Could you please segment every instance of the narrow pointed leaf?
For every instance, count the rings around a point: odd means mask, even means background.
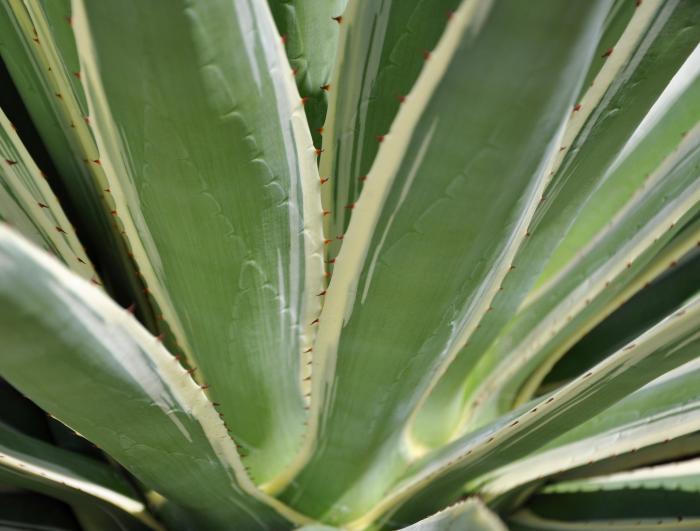
[[[429,55],[447,26],[450,15],[459,5],[459,0],[436,0],[429,2],[395,2],[384,0],[351,0],[339,23],[341,31],[334,76],[330,84],[329,109],[323,133],[323,151],[320,161],[321,178],[327,179],[322,188],[326,237],[332,241],[327,246],[328,259],[337,257],[342,241],[336,238],[345,232],[353,212],[348,206],[356,202],[380,146],[380,138],[387,134],[402,102],[410,92]]]
[[[4,227],[0,227],[0,321],[5,350],[0,360],[0,373],[19,390],[61,421],[104,450],[144,483],[197,515],[202,529],[233,524],[252,529],[277,529],[285,525],[285,519],[265,504],[271,504],[289,516],[296,517],[292,512],[258,492],[248,478],[225,426],[205,393],[156,338],[139,325],[130,313],[120,308],[97,288],[84,281]]]
[[[595,237],[635,195],[641,193],[649,177],[667,155],[677,148],[679,140],[696,125],[700,108],[700,46],[697,46],[626,142],[608,169],[606,177],[589,197],[548,263],[539,280],[540,288],[538,292],[546,291],[547,284],[555,281],[557,273],[563,270],[581,249],[589,245]]]
[[[603,476],[593,477],[582,480],[555,483],[544,488],[527,501],[527,508],[540,517],[572,523],[611,521],[613,529],[616,521],[625,520],[629,522],[640,519],[648,520],[657,519],[680,526],[687,521],[699,520],[700,508],[697,502],[700,489],[700,470],[698,458],[685,461],[649,467]]]
[[[305,99],[305,110],[315,147],[321,145],[321,135],[326,115],[327,95],[331,88],[331,75],[336,56],[340,23],[336,20],[340,17],[341,22],[347,0],[322,0],[318,1],[296,0],[268,0],[274,18],[285,47],[301,97]]]
[[[575,13],[554,2],[545,10],[532,11],[519,4],[495,5],[467,0],[454,15],[434,54],[385,138],[358,203],[334,271],[320,319],[320,332],[314,348],[313,387],[310,428],[318,431],[317,451],[285,496],[304,511],[336,523],[357,517],[377,500],[414,455],[400,443],[408,417],[437,371],[441,370],[487,309],[505,276],[544,186],[547,164],[555,150],[555,142],[591,54],[605,13],[604,3],[588,3]],[[504,120],[495,123],[488,116],[498,111]],[[517,44],[501,47],[505,34]],[[460,105],[463,100],[480,101],[480,106]],[[509,83],[502,79],[503,68],[509,71]],[[512,80],[531,79],[526,86]],[[363,437],[348,437],[347,433],[363,433]],[[477,82],[471,73],[481,72]],[[468,240],[469,246],[454,245]]]
[[[692,530],[700,528],[700,518],[638,518],[614,520],[610,519],[593,520],[582,522],[575,522],[544,518],[530,511],[524,510],[517,513],[507,521],[511,531],[647,531],[670,530]]]
[[[458,531],[462,530],[479,531],[506,531],[507,529],[497,516],[493,513],[477,498],[470,498],[448,508],[413,525],[403,528],[407,531]]]
[[[700,393],[694,384],[700,375],[700,364],[695,360],[658,379],[577,427],[547,444],[542,450],[527,458],[513,463],[476,481],[473,486],[479,489],[489,498],[502,496],[516,487],[576,468],[589,466],[606,458],[631,453],[655,444],[668,443],[679,437],[700,430]]]
[[[48,184],[18,136],[5,114],[0,109],[0,216],[6,222],[16,227],[24,235],[62,260],[65,265],[84,278],[98,280],[97,276],[60,204],[55,197]]]
[[[659,320],[663,316],[679,306],[695,291],[700,288],[700,254],[696,247],[680,258],[671,253],[672,249],[666,248],[654,261],[667,260],[666,270],[655,280],[645,287],[602,322],[573,347],[567,353],[551,370],[541,385],[538,392],[542,394],[544,389],[551,389],[573,378],[609,355]],[[686,238],[682,231],[677,238]],[[668,246],[675,247],[675,238]]]
[[[159,529],[159,525],[148,515],[144,504],[135,497],[127,483],[107,466],[79,455],[27,436],[0,422],[0,478],[2,482],[43,493],[81,506],[108,506],[142,521],[152,529]]]
[[[143,284],[136,275],[132,260],[111,214],[112,207],[106,202],[104,188],[95,177],[96,166],[86,163],[97,158],[91,148],[94,144],[87,128],[85,108],[80,102],[85,100],[78,80],[68,68],[74,68],[77,61],[74,48],[69,47],[72,38],[70,0],[59,0],[42,3],[35,1],[24,3],[20,0],[12,0],[0,4],[0,54],[58,173],[51,176],[50,186],[55,190],[62,190],[65,207],[85,244],[110,293],[125,307],[136,303],[139,316],[152,332],[159,333],[154,317],[143,292]],[[34,23],[40,23],[38,30]]]
[[[700,207],[700,127],[696,126],[650,177],[648,184],[598,237],[591,248],[578,257],[547,293],[522,310],[504,333],[500,335],[469,377],[473,383],[470,408],[466,413],[467,426],[477,427],[511,409],[513,405],[527,401],[556,361],[588,331],[654,277],[640,280],[640,274],[648,268],[660,272],[669,264],[657,268],[653,261],[661,249],[692,220]],[[698,238],[689,233],[688,244],[692,249]]]
[[[322,290],[321,213],[315,157],[302,106],[266,3],[245,0],[196,3],[162,0],[148,4],[138,1],[110,3],[88,1],[74,3],[74,18],[83,80],[102,166],[141,274],[184,353],[198,369],[197,376],[207,386],[243,451],[254,478],[260,483],[272,480],[293,457],[302,441],[305,414],[302,384],[321,299],[317,294]]]
[[[402,508],[396,517],[402,521],[430,512],[440,500],[444,502],[457,496],[465,483],[477,479],[498,466],[528,454],[541,447],[542,442],[567,432],[649,382],[695,358],[700,344],[700,297],[695,297],[678,311],[672,314],[632,342],[561,389],[526,405],[473,434],[466,435],[427,457],[372,510],[360,522],[369,521],[401,502]]]
[[[556,247],[568,228],[602,180],[609,177],[608,170],[657,99],[663,96],[666,86],[700,39],[700,26],[696,19],[698,13],[692,1],[645,3],[638,6],[608,57],[595,56],[593,62],[599,67],[594,83],[588,86],[570,112],[570,120],[559,148],[552,178],[532,223],[527,229],[528,236],[513,261],[515,268],[504,281],[503,290],[494,301],[493,308],[484,318],[428,399],[416,419],[414,434],[419,442],[433,447],[465,432],[467,409],[475,400],[474,391],[492,370],[490,363],[475,369],[497,336],[507,334],[504,328],[516,313]],[[617,185],[637,190],[633,185],[654,169],[667,153],[648,148],[655,145],[652,138],[640,149],[642,163],[634,166],[633,179],[628,175],[621,175]],[[668,117],[667,139],[676,144],[682,140],[681,134],[694,124],[693,113],[682,114],[680,107],[674,117]],[[597,224],[612,221],[607,215],[596,220]],[[503,345],[515,340],[506,335]]]
[[[623,472],[606,476],[593,477],[582,480],[561,482],[550,485],[543,489],[541,493],[564,493],[610,491],[632,489],[654,489],[677,490],[692,493],[700,493],[700,460],[696,458],[684,461],[637,469],[627,472]]]

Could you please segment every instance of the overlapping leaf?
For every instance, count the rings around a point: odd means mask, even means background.
[[[644,181],[682,140],[682,135],[696,124],[697,87],[683,87],[687,91],[679,102],[678,91],[670,95],[665,88],[700,39],[700,25],[692,2],[644,2],[638,7],[611,54],[593,59],[597,62],[605,60],[592,84],[577,101],[565,133],[555,165],[558,169],[553,176],[532,223],[527,229],[528,237],[512,262],[515,268],[504,281],[503,290],[494,301],[492,307],[432,393],[416,420],[414,435],[419,441],[430,446],[442,443],[465,431],[470,408],[484,401],[478,391],[485,379],[498,372],[494,364],[503,361],[503,352],[511,353],[520,341],[514,334],[512,323],[505,328],[529,292],[553,251],[581,212],[586,216],[589,210],[599,214],[594,225],[598,227],[611,221],[624,204],[645,189]],[[674,110],[670,113],[641,127],[649,111],[658,102]],[[519,330],[528,331],[545,316],[529,309],[521,313],[529,323]],[[583,249],[592,256],[610,253],[599,248]],[[490,353],[485,353],[500,334],[500,347]],[[696,65],[684,65],[695,78]],[[607,186],[603,195],[595,193],[605,182]],[[627,145],[625,156],[620,158],[620,150]],[[588,241],[579,239],[578,246],[584,246]],[[620,256],[625,263],[633,258]],[[627,142],[636,131],[634,142]],[[602,319],[606,313],[600,312],[598,318]]]
[[[685,305],[616,353],[552,394],[540,398],[514,411],[476,433],[464,436],[417,464],[412,472],[361,521],[366,521],[402,502],[403,506],[397,517],[400,522],[430,512],[440,500],[457,496],[467,480],[475,480],[497,467],[537,450],[545,441],[570,430],[661,375],[696,358],[700,341],[700,297],[696,296]],[[536,468],[529,468],[528,474],[540,474]]]
[[[112,198],[142,275],[165,320],[174,332],[181,351],[197,368],[200,381],[205,382],[241,447],[257,482],[266,482],[281,472],[300,446],[305,413],[302,387],[322,290],[321,212],[315,156],[301,103],[266,3],[253,1],[190,3],[165,0],[155,2],[77,3],[74,17],[82,75],[101,166],[105,171]]]
[[[116,510],[120,518],[131,524],[130,529],[160,529],[159,525],[149,516],[143,503],[136,498],[127,483],[107,466],[27,436],[0,422],[0,482],[44,493],[53,497],[82,506],[92,507],[98,511]],[[137,519],[142,521],[140,526],[136,526]],[[129,516],[134,520],[129,522]]]
[[[300,94],[304,101],[305,110],[311,132],[315,145],[320,147],[327,106],[327,95],[331,88],[330,81],[332,69],[335,61],[338,39],[339,28],[347,0],[323,0],[310,2],[306,0],[268,0],[273,15],[285,47]]]
[[[278,529],[286,525],[286,519],[266,504],[271,504],[291,518],[298,516],[257,491],[246,474],[233,442],[217,412],[200,387],[158,341],[136,322],[133,316],[113,303],[99,289],[80,279],[4,227],[0,227],[0,320],[4,348],[0,363],[0,371],[14,386],[64,423],[98,445],[147,485],[193,512],[201,529],[235,525],[251,529]]]
[[[64,209],[69,212],[109,292],[126,307],[135,303],[139,317],[153,332],[158,333],[158,327],[127,249],[110,212],[114,208],[104,199],[106,186],[99,180],[101,168],[89,162],[96,159],[94,142],[88,128],[84,95],[78,78],[80,74],[71,25],[70,0],[32,1],[11,0],[0,5],[0,54],[58,173],[50,176],[49,184],[55,190],[63,190]]]
[[[606,12],[604,3],[581,4],[578,11],[554,2],[547,9],[532,11],[519,4],[504,5],[465,1],[449,22],[448,28],[385,138],[355,210],[327,293],[314,350],[313,387],[310,428],[317,438],[309,439],[303,456],[310,460],[284,497],[307,513],[338,523],[353,519],[378,500],[413,455],[400,443],[408,416],[433,377],[455,353],[497,293],[542,192],[548,163],[556,151],[556,142],[593,50]],[[561,46],[549,46],[554,33]],[[460,105],[464,101],[480,101],[478,106]],[[498,113],[502,120],[492,121],[493,113]],[[502,46],[506,34],[511,44]]]

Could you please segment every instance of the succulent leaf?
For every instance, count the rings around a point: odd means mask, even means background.
[[[304,433],[305,401],[302,380],[308,377],[308,355],[316,327],[323,286],[321,246],[321,213],[315,157],[301,104],[267,6],[263,2],[219,1],[193,5],[166,0],[154,3],[75,3],[74,19],[83,81],[102,167],[142,277],[178,343],[178,353],[185,355],[209,390],[244,451],[253,476],[259,483],[273,481],[295,454]],[[123,90],[124,79],[140,79],[139,85]]]
[[[587,3],[575,12],[553,1],[548,10],[531,11],[517,3],[505,5],[466,1],[452,17],[446,31],[382,143],[338,256],[322,313],[314,355],[310,429],[319,433],[314,447],[310,443],[303,452],[311,459],[283,497],[306,512],[334,524],[354,519],[371,507],[417,454],[402,441],[404,429],[417,402],[487,313],[512,265],[512,257],[523,239],[546,181],[548,163],[556,153],[556,143],[592,53],[606,11],[604,3]],[[527,85],[500,82],[503,65],[514,76],[532,80]],[[552,49],[544,36],[556,31],[562,45]],[[517,43],[504,50],[499,44],[506,33]],[[451,130],[460,126],[463,137],[453,137]],[[501,112],[502,121],[489,120],[493,112]],[[402,312],[386,312],[388,301]],[[532,76],[533,70],[546,69],[547,75]],[[481,101],[479,106],[460,105],[464,101]],[[364,438],[347,437],[352,432],[363,432]],[[499,69],[492,67],[498,55]],[[480,178],[468,179],[471,171]],[[469,246],[454,245],[469,240]],[[477,83],[473,72],[481,72]]]
[[[269,507],[268,502],[293,519],[305,520],[258,491],[250,480],[223,421],[205,393],[171,354],[127,312],[115,304],[99,289],[76,276],[5,227],[0,227],[0,321],[5,350],[0,360],[0,372],[18,389],[64,423],[107,452],[145,484],[195,513],[201,520],[202,528],[236,522],[251,529],[268,529],[285,525],[285,518]]]

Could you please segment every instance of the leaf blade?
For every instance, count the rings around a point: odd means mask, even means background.
[[[231,3],[222,1],[189,7],[166,1],[147,6],[140,2],[103,5],[76,2],[76,28],[84,83],[103,168],[142,275],[185,354],[195,365],[246,454],[246,461],[258,483],[273,481],[294,455],[304,432],[304,391],[302,383],[315,326],[322,286],[320,207],[315,159],[303,112],[266,4],[242,0]],[[121,91],[122,80],[134,75],[144,80],[138,91]],[[120,43],[123,33],[131,35],[128,54]],[[186,211],[181,209],[183,198],[189,198]]]
[[[284,497],[307,512],[327,518],[332,524],[350,518],[382,493],[414,454],[399,441],[411,410],[437,371],[475,326],[510,268],[510,259],[523,237],[546,177],[545,169],[571,100],[577,91],[580,71],[571,65],[587,64],[603,7],[593,3],[567,24],[566,46],[553,48],[542,34],[561,26],[547,15],[507,31],[531,30],[541,36],[520,34],[523,43],[535,37],[534,45],[510,48],[500,56],[497,44],[511,22],[527,14],[496,6],[491,14],[486,4],[468,1],[455,13],[442,40],[384,141],[361,196],[339,255],[320,319],[319,335],[316,342],[310,428],[319,432],[318,450]],[[497,60],[508,59],[509,69],[531,65],[546,68],[566,89],[551,94],[552,80],[524,91],[518,85],[496,83],[499,74],[487,66]],[[502,114],[512,127],[490,122],[485,115],[510,104],[512,112]],[[489,102],[477,107],[455,107],[455,99],[467,98]],[[484,76],[475,84],[468,72],[483,69],[495,78]],[[491,133],[499,138],[498,149],[485,147]],[[367,435],[359,440],[343,435],[355,429]],[[464,250],[451,244],[471,239],[473,244]],[[514,93],[532,103],[522,107],[515,103]],[[394,313],[386,311],[387,300],[400,309]],[[510,186],[504,190],[498,177],[508,180]],[[349,464],[356,461],[366,463],[365,469]],[[485,225],[493,228],[492,232],[478,231]],[[465,138],[452,134],[459,127]],[[530,124],[541,133],[533,136]],[[442,271],[435,272],[436,259]]]
[[[235,520],[254,529],[284,525],[285,519],[266,505],[271,505],[292,519],[303,518],[260,493],[249,479],[223,423],[203,391],[159,342],[137,323],[131,315],[117,306],[95,287],[82,281],[4,227],[0,227],[0,267],[1,325],[8,350],[0,361],[0,372],[16,387],[43,408],[102,448],[142,481],[198,515],[204,528]]]

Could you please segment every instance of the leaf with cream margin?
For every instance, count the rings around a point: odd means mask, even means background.
[[[615,529],[621,520],[630,523],[640,520],[653,521],[660,528],[689,528],[688,520],[696,525],[700,520],[700,506],[697,501],[700,490],[700,460],[696,459],[636,469],[603,476],[597,476],[579,480],[558,482],[546,486],[527,501],[527,511],[539,518],[575,524],[587,523],[600,528],[605,522],[610,522],[610,529]],[[516,513],[514,520],[528,519],[526,514]]]
[[[558,136],[589,61],[606,12],[607,2],[578,4],[576,9],[551,1],[544,10],[531,10],[521,3],[495,4],[466,0],[453,15],[444,34],[384,140],[352,217],[327,293],[314,352],[310,429],[312,433],[301,455],[309,462],[282,497],[302,511],[335,525],[359,517],[377,501],[415,455],[402,444],[403,430],[413,407],[435,375],[448,362],[454,346],[475,327],[505,277],[545,184],[548,163],[555,153]],[[464,100],[481,102],[478,106],[459,105]],[[491,120],[496,111],[502,120]],[[356,431],[363,437],[347,437]],[[511,44],[502,45],[506,34]]]
[[[568,432],[656,378],[696,358],[700,342],[700,296],[696,296],[679,309],[629,344],[570,383],[547,396],[534,400],[476,432],[466,435],[423,459],[370,511],[351,525],[358,527],[383,515],[385,520],[390,517],[396,522],[410,521],[431,512],[438,503],[448,503],[461,493],[465,484],[478,480],[499,467],[541,449],[542,443]]]
[[[474,531],[508,531],[505,526],[496,515],[489,510],[478,498],[471,498],[456,504],[410,526],[402,528],[406,531],[461,531],[465,530]]]
[[[653,264],[657,253],[700,211],[700,126],[696,126],[654,172],[640,192],[597,237],[590,249],[584,250],[550,289],[520,313],[505,332],[500,335],[469,377],[473,383],[469,407],[465,414],[466,426],[472,429],[492,420],[532,396],[541,381],[560,357],[586,333],[653,278],[640,278],[641,271],[660,265],[657,275],[669,264]],[[688,246],[694,246],[698,239],[689,234]]]
[[[592,477],[580,480],[559,482],[548,485],[539,492],[545,494],[551,494],[583,492],[606,492],[631,489],[653,489],[676,490],[693,493],[700,493],[700,458],[695,458],[682,461],[641,468],[609,475]],[[697,506],[695,510],[700,510]]]
[[[334,74],[330,82],[328,112],[323,132],[323,151],[320,158],[320,173],[324,183],[322,187],[325,232],[329,242],[326,249],[329,261],[337,256],[342,242],[338,237],[346,231],[352,212],[351,205],[356,202],[381,144],[380,139],[388,133],[401,104],[412,88],[426,61],[448,24],[450,13],[459,6],[459,0],[402,1],[380,0],[350,0],[339,22],[340,34]]]
[[[653,144],[661,138],[664,147],[676,145],[681,139],[681,133],[689,130],[695,123],[694,114],[686,112],[694,105],[677,105],[673,116],[654,127],[649,135],[644,137],[645,143],[632,153],[631,159],[634,163],[632,175],[608,172],[626,142],[656,103],[674,101],[677,95],[668,94],[667,85],[679,69],[689,69],[686,59],[700,40],[700,14],[692,1],[654,3],[645,1],[637,8],[611,54],[597,73],[595,80],[579,98],[572,112],[553,168],[555,172],[532,222],[527,229],[528,236],[513,260],[514,269],[504,280],[503,289],[493,301],[492,308],[485,316],[416,415],[412,435],[415,443],[435,447],[460,435],[468,428],[464,423],[476,388],[492,368],[489,360],[481,361],[497,336],[507,334],[507,325],[516,313],[562,237],[602,180],[614,181],[618,192],[627,190],[631,193],[641,187],[639,180],[658,166],[667,153],[656,149]],[[607,212],[601,222],[610,222],[611,212]]]
[[[116,510],[119,518],[129,522],[134,529],[139,527],[160,530],[161,526],[149,515],[143,503],[134,495],[129,486],[115,471],[101,463],[30,437],[0,422],[0,482],[39,492],[75,505]],[[141,526],[137,526],[135,521],[130,522],[130,518],[141,522]]]
[[[0,109],[0,217],[38,245],[55,255],[69,268],[84,278],[99,281],[96,274],[59,202],[55,197],[48,184],[18,136],[5,114]]]
[[[327,102],[327,94],[331,90],[330,81],[336,55],[340,22],[348,0],[325,0],[313,2],[306,0],[267,0],[280,33],[301,96],[304,100],[305,111],[315,146],[321,146],[321,136],[326,114]]]
[[[152,332],[158,333],[158,327],[127,249],[105,199],[104,188],[96,177],[99,166],[85,162],[96,159],[93,140],[85,120],[86,112],[80,101],[84,100],[80,84],[75,74],[79,74],[75,52],[70,25],[70,2],[66,0],[51,0],[46,3],[11,0],[0,3],[0,54],[40,137],[56,169],[56,174],[50,175],[50,186],[61,195],[63,204],[87,249],[107,291],[124,306],[136,305],[136,313]]]
[[[38,405],[105,451],[146,485],[194,513],[199,519],[200,529],[219,528],[235,524],[247,529],[278,529],[287,525],[287,518],[302,524],[305,519],[257,490],[247,475],[224,423],[205,393],[156,338],[148,333],[130,314],[111,301],[101,290],[74,275],[49,256],[32,246],[6,227],[0,227],[0,323],[4,349],[0,361],[0,374]]]
[[[246,0],[215,0],[206,2],[125,0],[118,2],[74,2],[74,24],[92,129],[115,205],[141,274],[186,357],[197,367],[197,377],[206,384],[244,454],[254,480],[264,484],[279,475],[298,450],[304,430],[306,388],[311,347],[322,297],[323,281],[321,207],[315,155],[302,106],[266,2]]]
[[[673,440],[700,430],[700,392],[694,384],[700,376],[700,362],[696,359],[685,364],[655,380],[611,407],[545,445],[541,450],[519,461],[515,461],[476,480],[466,488],[479,489],[488,500],[506,495],[515,488],[575,469],[581,469],[577,473],[585,473],[585,468],[604,459],[632,452],[657,444],[667,444]]]
[[[688,236],[698,228],[698,219],[686,227],[654,258],[653,263],[666,265],[665,269],[652,281],[629,299],[585,336],[564,355],[549,372],[539,387],[537,394],[544,394],[565,383],[609,355],[684,302],[688,297],[700,289],[700,232],[697,233],[699,239],[691,250],[686,253],[686,248],[692,242]]]
[[[508,521],[509,528],[513,531],[643,531],[676,530],[696,530],[700,528],[700,518],[677,519],[679,517],[665,518],[639,518],[615,520],[611,519],[593,520],[582,522],[575,522],[545,518],[527,510],[523,510],[512,516]]]
[[[662,95],[656,102],[620,151],[609,170],[610,175],[588,199],[583,209],[549,260],[538,282],[541,286],[535,291],[546,291],[546,286],[554,280],[581,248],[586,247],[614,216],[642,187],[652,168],[677,147],[679,139],[695,126],[700,110],[700,45],[698,45],[670,82]]]
[[[42,459],[41,464],[48,467],[52,478],[28,474],[5,474],[0,480],[0,492],[18,491],[21,487],[37,492],[41,492],[64,501],[69,504],[84,531],[144,531],[146,524],[128,513],[91,495],[67,486],[64,480],[69,479],[72,485],[76,485],[75,476],[65,476],[66,471],[84,468],[81,463],[87,463],[87,469],[107,470],[105,475],[98,473],[98,477],[116,478],[117,484],[126,487],[127,494],[139,501],[131,487],[124,480],[123,471],[115,472],[116,468],[105,466],[102,452],[89,442],[43,411],[4,380],[0,380],[0,430],[20,432],[29,443],[21,446],[22,457],[32,459],[27,453],[30,448],[37,449],[37,457]],[[2,443],[6,444],[14,437],[0,436]],[[109,492],[100,488],[99,481],[96,486],[85,483],[100,492]],[[56,470],[63,483],[54,482]],[[74,462],[77,452],[77,467],[67,465]],[[20,472],[28,472],[26,467]],[[46,460],[52,455],[50,463]]]

